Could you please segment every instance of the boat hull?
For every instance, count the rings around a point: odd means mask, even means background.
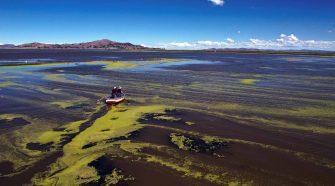
[[[121,97],[117,98],[107,98],[105,101],[106,104],[116,104],[121,102],[125,100],[125,97]]]

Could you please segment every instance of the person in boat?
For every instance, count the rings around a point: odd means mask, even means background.
[[[116,87],[115,86],[112,90],[111,96],[113,97],[111,98],[116,98],[117,96],[118,88]]]
[[[116,92],[117,97],[122,97],[123,95],[122,87],[120,85],[117,89],[117,94]]]

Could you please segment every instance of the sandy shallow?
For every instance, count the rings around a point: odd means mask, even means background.
[[[111,185],[115,184],[128,185],[303,185],[332,185],[335,181],[335,94],[334,77],[335,63],[333,57],[237,54],[197,53],[137,53],[108,55],[102,52],[91,54],[76,52],[59,55],[54,51],[47,54],[34,51],[31,58],[49,58],[48,63],[38,61],[26,64],[17,62],[13,64],[3,63],[0,67],[0,185],[19,185],[23,184],[42,185]],[[106,96],[114,85],[123,85],[127,95],[127,101],[111,107],[95,102],[100,98]],[[21,60],[29,57],[29,53],[19,54]],[[2,53],[8,61],[13,55]],[[82,54],[83,58],[75,57]]]

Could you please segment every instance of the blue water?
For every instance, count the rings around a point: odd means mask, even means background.
[[[202,52],[120,52],[105,50],[38,50],[34,49],[30,50],[6,50],[2,49],[0,52],[0,64],[12,63],[29,63],[44,62],[48,63],[55,62],[75,62],[98,61],[115,61],[113,60],[127,61],[139,63],[154,59],[156,61],[161,58],[177,59],[186,60],[183,62],[171,62],[163,64],[153,64],[127,70],[140,70],[138,71],[177,68],[182,70],[213,71],[219,72],[238,73],[278,74],[293,75],[334,76],[335,72],[335,57],[312,56],[294,55],[275,55],[253,54],[222,53],[218,52],[214,53]],[[25,70],[33,70],[51,67],[15,67],[18,69]],[[65,66],[71,67],[80,63],[73,63]],[[56,67],[62,67],[63,64],[53,66]]]

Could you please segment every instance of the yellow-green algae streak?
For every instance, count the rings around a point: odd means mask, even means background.
[[[131,62],[119,61],[95,61],[91,62],[86,62],[85,64],[99,65],[103,65],[104,67],[104,69],[109,70],[113,69],[130,68],[137,67],[138,65],[139,64],[129,63]]]
[[[9,121],[17,118],[26,118],[26,116],[18,114],[1,114],[0,116],[0,120],[5,120]]]
[[[290,154],[302,160],[310,162],[318,165],[321,166],[333,169],[335,169],[335,161],[324,158],[306,153],[287,149],[278,147],[271,145],[256,142],[244,140],[233,138],[226,138],[222,137],[205,135],[201,133],[192,131],[188,131],[180,129],[171,128],[163,126],[150,125],[151,127],[155,127],[160,128],[171,130],[177,133],[182,133],[194,136],[196,136],[208,143],[215,141],[220,142],[237,143],[255,146],[265,149],[273,150]],[[190,150],[184,146],[185,142],[185,141],[189,140],[189,138],[182,136],[176,136],[176,135],[172,133],[170,137],[173,143],[177,145],[180,149],[185,150]]]
[[[77,82],[66,79],[65,75],[63,74],[45,74],[43,78],[43,79],[51,81],[61,82],[66,83],[75,83]]]
[[[10,81],[6,81],[4,82],[0,82],[0,88],[10,87],[11,86],[18,86],[18,84]]]
[[[64,146],[63,150],[64,154],[61,158],[58,159],[56,163],[52,164],[47,174],[48,176],[42,178],[36,177],[33,181],[34,184],[39,185],[76,185],[96,181],[100,178],[95,169],[95,168],[88,166],[89,163],[95,160],[104,154],[113,153],[113,144],[106,142],[110,139],[122,136],[126,136],[130,133],[144,126],[137,123],[137,121],[144,113],[163,113],[169,107],[162,105],[152,105],[150,106],[128,107],[126,111],[122,108],[114,108],[105,115],[97,120],[88,128],[77,135],[71,142]],[[58,142],[60,138],[51,133],[46,133],[40,137],[41,142],[47,142],[55,139],[54,142]],[[85,149],[82,147],[90,143],[95,143],[98,145]],[[78,123],[73,123],[68,126],[76,128]],[[110,179],[106,179],[106,185]]]
[[[132,68],[140,66],[155,64],[161,64],[174,62],[184,62],[185,60],[174,59],[164,58],[159,58],[155,59],[150,59],[147,61],[142,62],[144,63],[136,63],[129,61],[97,61],[87,62],[84,64],[99,65],[103,65],[105,70],[121,69],[126,68]]]
[[[12,68],[14,69],[20,67],[24,67],[28,68],[31,67],[53,67],[59,65],[63,65],[72,64],[69,62],[54,62],[50,63],[26,63],[14,64],[0,65],[0,68]]]
[[[311,119],[316,118],[321,118],[325,119],[329,118],[329,122],[330,121],[335,118],[335,106],[330,103],[325,104],[323,107],[319,106],[309,107],[297,107],[294,109],[286,109],[271,107],[270,105],[267,107],[263,107],[256,105],[250,105],[225,102],[218,103],[213,103],[207,104],[185,101],[170,99],[165,98],[162,102],[168,102],[178,107],[206,113],[211,115],[215,115],[227,118],[247,125],[251,125],[255,127],[260,127],[269,126],[278,128],[299,130],[325,134],[335,134],[335,128],[331,127],[325,127],[307,123],[303,125],[297,124],[291,121],[286,121],[280,118],[290,117],[297,118]],[[247,114],[249,115],[242,115]]]
[[[39,137],[37,141],[38,142],[42,144],[44,144],[52,142],[55,144],[59,144],[60,143],[63,136],[67,134],[73,134],[79,132],[79,127],[85,122],[89,120],[80,120],[78,121],[72,122],[64,126],[61,127],[65,129],[62,131],[48,131],[44,133],[40,136]]]
[[[226,172],[221,169],[225,168],[221,167],[207,165],[200,161],[196,158],[192,158],[191,156],[187,156],[181,155],[179,151],[162,145],[156,145],[148,143],[136,143],[128,141],[121,141],[116,144],[120,144],[122,149],[140,158],[140,160],[144,160],[149,163],[153,163],[165,167],[169,168],[178,172],[182,174],[182,176],[187,177],[203,180],[222,185],[224,183],[229,181],[229,178],[226,177]],[[161,152],[167,155],[163,157],[157,155],[147,154],[140,151],[144,148],[149,148]]]
[[[261,80],[253,79],[243,79],[239,81],[244,84],[254,84],[259,81]]]
[[[86,103],[90,100],[84,97],[79,97],[79,96],[74,99],[70,100],[57,101],[53,102],[50,103],[50,104],[59,106],[59,107],[64,109],[74,106],[79,105],[85,103]]]
[[[26,167],[31,165],[42,158],[44,155],[48,155],[48,153],[37,151],[32,151],[26,148],[26,144],[33,141],[37,139],[39,135],[47,130],[51,130],[56,125],[52,121],[35,118],[30,118],[32,117],[20,114],[4,114],[0,116],[0,120],[4,119],[9,121],[17,118],[21,118],[31,123],[16,130],[11,133],[5,134],[0,135],[1,146],[2,152],[0,153],[0,157],[1,161],[9,161],[13,163],[14,170],[19,172],[13,173],[14,174],[18,173]],[[12,141],[8,141],[8,137],[10,135]],[[45,124],[48,123],[48,125]]]
[[[166,116],[163,115],[159,116],[155,116],[154,119],[168,121],[173,122],[177,122],[181,120],[181,119],[170,116]]]
[[[122,107],[113,108],[105,115],[97,120],[88,128],[80,133],[67,144],[63,149],[64,155],[58,159],[56,163],[52,164],[49,171],[34,178],[33,185],[76,185],[98,181],[100,177],[94,167],[90,167],[88,164],[93,161],[104,155],[117,155],[120,149],[133,154],[139,158],[144,160],[150,163],[154,163],[177,171],[181,173],[185,176],[197,179],[202,179],[213,183],[220,184],[227,183],[223,179],[225,172],[216,172],[220,167],[216,167],[207,166],[200,162],[194,159],[187,159],[181,156],[173,149],[167,150],[167,146],[159,146],[147,143],[137,143],[127,140],[123,140],[109,143],[108,140],[128,135],[132,132],[149,125],[138,124],[137,120],[147,113],[164,114],[166,109],[172,109],[165,105],[151,105],[149,106],[127,106],[126,110]],[[68,126],[64,126],[65,130],[61,132],[54,131],[45,133],[39,138],[39,142],[49,143],[50,142],[59,143],[62,135],[78,131],[78,126],[85,121],[72,122]],[[106,185],[112,184],[116,184],[121,180],[132,180],[133,178],[126,177],[115,169],[111,174],[106,176],[104,181]],[[152,148],[165,153],[174,158],[167,159],[162,157],[139,152],[143,148]],[[83,149],[84,145],[95,143],[95,145],[89,148]],[[194,169],[194,166],[204,170],[201,171]]]

